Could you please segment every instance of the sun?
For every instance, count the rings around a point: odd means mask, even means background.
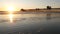
[[[9,12],[10,11],[14,11],[14,8],[12,7],[8,7]]]
[[[11,11],[15,11],[15,8],[13,6],[9,6],[8,8],[7,6],[7,10],[11,12]]]

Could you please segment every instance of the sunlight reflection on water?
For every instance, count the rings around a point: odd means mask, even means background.
[[[9,33],[15,33],[15,34],[19,32],[23,32],[24,33],[24,32],[32,32],[33,31],[34,34],[35,32],[43,32],[44,33],[45,31],[47,32],[51,30],[52,32],[55,31],[53,30],[55,26],[57,26],[60,27],[60,13],[59,14],[52,13],[50,14],[50,13],[45,14],[43,13],[43,14],[8,14],[8,15],[0,15],[0,32],[3,31],[3,32],[7,32],[2,34],[6,34],[8,31]],[[53,28],[52,30],[50,29]],[[46,31],[48,29],[48,31]],[[58,25],[59,25],[59,26]],[[57,29],[58,29],[58,28]],[[59,29],[60,30],[60,29]],[[16,33],[15,32],[16,32]],[[0,33],[1,34],[1,33]],[[29,34],[30,34],[30,33]]]
[[[14,15],[13,14],[9,14],[10,22],[13,23],[13,17]]]

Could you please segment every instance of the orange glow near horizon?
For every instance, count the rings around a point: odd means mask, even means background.
[[[5,6],[5,11],[14,12],[12,11],[17,11],[17,7],[13,5],[9,5]]]

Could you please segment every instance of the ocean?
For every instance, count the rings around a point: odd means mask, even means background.
[[[60,13],[41,13],[39,14],[12,14],[0,15],[0,34],[56,34],[60,33]]]

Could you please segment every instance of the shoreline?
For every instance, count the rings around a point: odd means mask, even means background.
[[[36,14],[47,13],[60,13],[60,10],[27,10],[25,11],[15,11],[11,14]],[[0,11],[0,14],[9,14],[8,11]]]

